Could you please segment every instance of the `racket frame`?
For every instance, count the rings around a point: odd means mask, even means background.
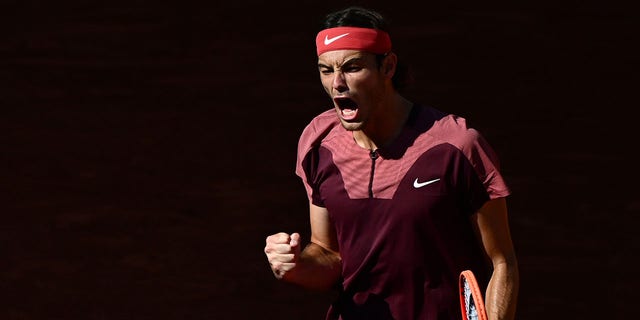
[[[471,296],[474,301],[478,315],[478,320],[487,320],[487,316],[484,302],[483,295],[475,277],[475,276],[471,270],[465,270],[460,273],[459,280],[460,304],[462,315],[463,320],[470,320],[467,314],[466,310],[465,297],[464,286],[465,280],[469,287],[471,292]]]

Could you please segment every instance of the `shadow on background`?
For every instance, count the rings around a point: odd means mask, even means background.
[[[323,14],[343,6],[343,2],[211,3],[149,4],[143,1],[111,2],[98,5],[75,0],[62,5],[25,1],[3,1],[0,52],[0,117],[2,219],[0,226],[0,319],[322,319],[332,294],[305,291],[273,280],[262,251],[266,234],[299,231],[308,239],[307,207],[302,183],[293,174],[297,137],[308,120],[329,106],[316,76],[313,38]],[[631,315],[632,290],[639,282],[623,273],[634,270],[626,259],[638,251],[635,228],[639,220],[638,174],[631,156],[637,134],[630,106],[632,52],[626,46],[632,42],[632,16],[621,8],[578,5],[562,8],[537,2],[536,6],[447,6],[427,3],[420,11],[411,3],[375,1],[367,4],[391,16],[395,49],[412,66],[418,84],[405,94],[410,98],[468,118],[495,146],[513,193],[510,204],[512,230],[521,265],[522,285],[518,319],[621,319]]]

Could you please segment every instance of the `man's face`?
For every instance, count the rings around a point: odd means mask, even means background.
[[[380,69],[374,54],[353,50],[338,50],[322,53],[318,59],[318,66],[322,85],[333,101],[338,116],[343,126],[348,130],[354,131],[363,129],[372,116],[376,114],[378,107],[382,102],[382,98],[385,91],[385,76]]]

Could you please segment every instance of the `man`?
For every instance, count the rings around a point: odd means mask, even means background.
[[[311,241],[303,250],[299,233],[279,233],[267,237],[265,251],[275,278],[313,289],[339,289],[339,296],[327,312],[327,319],[461,319],[457,282],[460,271],[471,269],[486,290],[485,302],[490,320],[513,319],[518,288],[518,271],[509,231],[505,198],[509,191],[500,174],[494,152],[477,131],[467,127],[463,118],[410,102],[399,94],[398,57],[393,51],[385,20],[379,13],[359,7],[350,7],[327,16],[323,30],[318,33],[316,41],[320,79],[334,106],[311,121],[300,137],[296,172],[303,180],[309,198]]]

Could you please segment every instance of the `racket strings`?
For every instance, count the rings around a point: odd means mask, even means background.
[[[478,312],[476,307],[474,298],[473,297],[471,288],[465,278],[463,283],[464,287],[464,292],[465,310],[467,315],[467,319],[470,320],[478,320],[479,318]]]

